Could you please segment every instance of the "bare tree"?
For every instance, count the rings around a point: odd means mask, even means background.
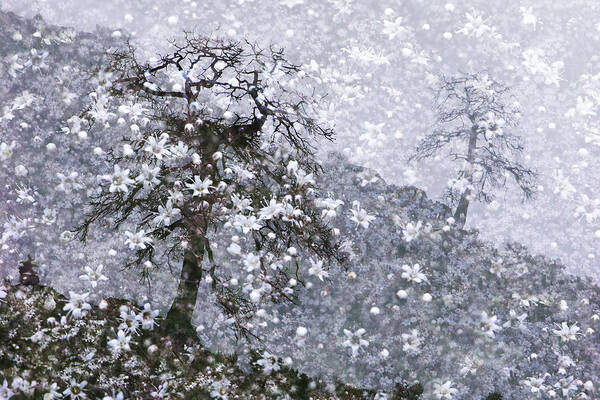
[[[113,227],[135,223],[138,232],[130,232],[129,244],[137,249],[137,255],[127,266],[155,265],[155,242],[171,243],[165,256],[183,262],[178,291],[166,320],[189,328],[201,280],[208,276],[213,291],[224,312],[235,321],[236,333],[251,334],[246,323],[260,300],[294,301],[294,284],[302,282],[302,263],[308,260],[341,263],[344,257],[329,225],[322,218],[316,202],[315,175],[321,170],[313,155],[315,138],[333,139],[333,131],[315,120],[317,102],[311,82],[299,66],[289,63],[280,49],[263,49],[252,43],[209,38],[186,34],[183,44],[173,43],[173,52],[151,63],[140,63],[132,46],[112,54],[110,66],[99,75],[100,86],[92,96],[96,101],[83,116],[90,124],[89,130],[107,130],[104,121],[112,108],[136,122],[132,134],[122,139],[128,148],[128,154],[118,152],[119,146],[106,152],[106,163],[115,170],[98,178],[109,185],[93,197],[87,217],[78,229],[82,239],[86,239],[91,224],[107,220],[114,221]],[[227,269],[215,262],[210,233],[231,230],[231,253],[246,258],[246,267],[232,268],[239,260],[233,257]]]
[[[466,221],[467,212],[470,202],[474,200],[489,202],[493,199],[493,188],[504,187],[511,177],[521,189],[525,198],[529,198],[535,193],[536,181],[536,173],[516,160],[522,154],[523,148],[520,137],[512,133],[518,126],[519,111],[510,98],[510,89],[483,73],[477,73],[451,77],[441,76],[435,92],[435,102],[434,109],[438,115],[433,132],[422,139],[411,156],[410,160],[421,160],[445,151],[450,158],[461,163],[458,175],[448,190],[449,197],[456,207],[454,215],[457,224],[461,229]]]

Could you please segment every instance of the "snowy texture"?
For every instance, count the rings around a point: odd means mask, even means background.
[[[160,329],[167,337],[183,332],[173,343],[175,353],[194,358],[192,348],[237,354],[237,368],[265,385],[290,365],[330,386],[339,381],[370,390],[370,398],[386,398],[397,386],[422,384],[425,399],[483,398],[495,391],[507,398],[594,398],[598,391],[600,308],[596,257],[600,211],[594,161],[597,151],[597,74],[595,2],[517,4],[509,2],[380,2],[287,0],[275,3],[246,0],[205,4],[189,1],[140,5],[133,2],[8,2],[3,6],[33,19],[0,12],[0,186],[0,279],[0,308],[9,301],[25,311],[17,317],[36,320],[36,329],[23,340],[44,341],[47,332],[71,334],[88,325],[97,308],[111,313],[111,329],[94,331],[103,357],[126,357],[141,345],[139,336]],[[472,111],[470,102],[460,98],[454,108],[435,108],[445,77],[469,77],[460,92],[491,95],[484,112]],[[1,375],[0,397],[32,390],[23,360],[12,359],[9,375]],[[39,385],[72,398],[93,388],[94,382],[82,373]],[[237,377],[219,373],[201,386],[212,398],[226,398]],[[41,297],[11,287],[53,286],[65,295]],[[166,312],[185,302],[194,320],[169,318]],[[154,379],[151,397],[161,397],[170,391],[168,379]],[[469,204],[465,227],[458,209],[463,199]],[[18,324],[0,332],[15,343]],[[115,302],[111,296],[129,299],[141,306]],[[39,318],[44,312],[56,313],[54,322]],[[79,360],[86,368],[94,366],[91,358]],[[524,204],[520,194],[537,194]],[[175,46],[196,39],[192,48]],[[408,158],[422,151],[420,163]],[[5,327],[18,319],[0,319]],[[510,99],[499,98],[509,88]]]

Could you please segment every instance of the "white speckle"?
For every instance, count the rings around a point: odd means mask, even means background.
[[[302,337],[306,336],[307,332],[308,332],[307,328],[301,326],[296,329],[296,334],[298,337]]]
[[[250,294],[250,299],[253,303],[257,303],[260,301],[261,295],[259,291],[255,289],[256,290],[252,290]]]
[[[15,167],[15,174],[18,176],[25,176],[28,174],[28,170],[22,165],[17,165],[19,166]]]

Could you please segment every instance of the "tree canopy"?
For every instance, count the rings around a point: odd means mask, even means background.
[[[330,263],[343,263],[344,256],[321,208],[314,178],[321,168],[314,158],[315,139],[333,139],[333,131],[315,117],[318,103],[308,75],[297,66],[286,61],[282,49],[263,49],[252,43],[201,37],[188,33],[183,44],[172,43],[172,52],[148,62],[139,61],[132,45],[112,53],[108,67],[99,72],[99,86],[89,95],[93,102],[84,113],[71,119],[94,135],[105,135],[115,128],[121,135],[121,146],[97,151],[108,170],[97,175],[98,189],[91,199],[86,218],[76,230],[85,241],[91,224],[109,219],[116,230],[127,223],[126,242],[135,255],[126,266],[139,266],[147,273],[150,267],[157,267],[155,242],[169,241],[164,255],[168,261],[183,259],[179,289],[170,313],[190,322],[199,284],[205,272],[224,311],[236,321],[235,326],[246,335],[249,331],[244,319],[262,299],[294,301],[294,285],[302,282],[303,264],[312,263],[311,271],[327,269]],[[214,243],[210,236],[220,230],[220,241],[230,240],[228,251],[240,261],[237,269],[217,264],[213,256]]]
[[[510,88],[494,80],[484,72],[451,77],[441,76],[435,90],[435,98],[434,109],[437,116],[434,129],[420,141],[410,159],[418,160],[431,157],[445,150],[448,156],[459,164],[458,176],[451,182],[448,192],[451,201],[456,205],[455,218],[460,226],[464,226],[469,202],[475,200],[490,202],[493,198],[493,188],[505,187],[509,178],[513,179],[522,191],[525,198],[530,198],[536,190],[536,173],[518,160],[523,150],[521,139],[516,133],[520,116],[516,102],[510,96]]]

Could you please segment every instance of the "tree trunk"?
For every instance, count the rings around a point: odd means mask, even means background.
[[[456,222],[456,226],[460,229],[462,229],[466,222],[467,213],[470,201],[469,198],[471,194],[471,189],[469,186],[462,194],[454,214],[454,218]],[[474,162],[478,133],[474,117],[470,117],[473,124],[470,132],[466,160],[472,168]],[[472,169],[468,173],[467,181],[471,186],[473,183],[473,173]]]
[[[198,293],[199,285],[202,278],[202,263],[204,252],[204,245],[202,241],[197,254],[191,249],[186,250],[184,257],[177,294],[166,317],[166,324],[169,330],[184,331],[192,329],[192,319]]]
[[[464,227],[466,220],[469,203],[469,197],[471,193],[471,189],[466,189],[462,194],[454,214],[454,218],[456,222],[456,226],[460,229]]]

